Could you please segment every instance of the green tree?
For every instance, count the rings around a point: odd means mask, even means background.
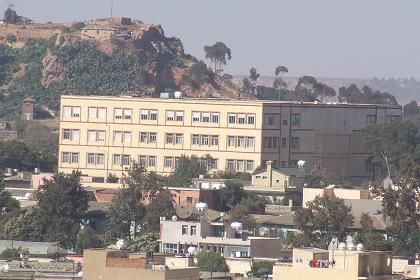
[[[197,178],[200,174],[201,175],[207,174],[207,169],[206,162],[204,162],[199,158],[194,155],[190,157],[182,155],[178,160],[175,168],[173,172],[169,175],[167,179],[167,183],[169,186],[184,187],[190,187],[193,178]]]
[[[324,84],[317,81],[315,77],[309,76],[303,76],[299,78],[299,79],[294,92],[298,100],[308,101],[312,102],[318,99],[325,102],[328,98],[337,95],[334,89]]]
[[[47,226],[46,216],[43,213],[39,207],[32,207],[28,209],[23,209],[11,216],[1,225],[3,233],[4,238],[9,239],[21,240],[28,241],[45,241],[45,234]]]
[[[88,208],[88,197],[87,193],[80,183],[80,173],[74,172],[68,175],[61,173],[54,174],[51,180],[44,180],[43,184],[39,186],[38,195],[38,205],[42,213],[45,217],[46,227],[45,238],[50,241],[58,241],[65,246],[70,247],[74,247],[77,234],[79,230],[81,220]]]
[[[282,75],[285,73],[288,73],[288,68],[285,66],[277,66],[275,70],[275,75],[278,76],[279,74]]]
[[[304,245],[310,245],[322,248],[327,248],[333,237],[343,240],[349,232],[349,228],[353,225],[354,218],[351,214],[351,207],[346,205],[342,199],[326,196],[317,196],[314,200],[306,203],[306,208],[299,209],[295,212],[294,221],[295,227],[306,237],[302,240],[310,240],[312,244],[301,244]]]
[[[211,274],[210,278],[212,278],[212,273],[215,272],[225,272],[229,271],[229,269],[224,258],[219,253],[208,251],[202,251],[204,252],[200,252],[197,256],[197,266],[203,271],[209,271]]]
[[[204,46],[204,50],[206,59],[210,59],[211,62],[214,63],[214,72],[217,73],[221,71],[222,71],[222,65],[226,65],[227,61],[231,59],[231,50],[222,42],[217,42],[213,45]]]
[[[109,173],[107,177],[107,178],[106,182],[109,183],[117,183],[119,182],[119,178],[114,174],[116,173]]]
[[[342,86],[339,90],[338,99],[341,102],[355,103],[374,104],[381,104],[398,105],[397,101],[395,97],[387,92],[374,91],[368,86],[364,85],[361,91],[356,85],[352,84],[347,88]]]
[[[94,230],[91,227],[87,226],[79,231],[76,238],[76,244],[75,249],[76,253],[81,254],[83,254],[83,250],[85,249],[94,248],[99,248],[103,246],[103,241],[102,241],[100,236],[96,234]]]
[[[373,221],[371,217],[366,213],[362,213],[360,220],[361,228],[356,238],[356,242],[363,244],[365,249],[371,251],[388,251],[392,250],[391,242],[385,240],[384,236],[375,233],[375,229],[373,225]]]
[[[271,275],[273,272],[273,262],[267,261],[255,261],[251,266],[250,276],[252,277],[261,278],[265,276]]]
[[[168,189],[163,189],[158,192],[155,196],[151,198],[151,202],[147,206],[146,210],[146,214],[144,218],[144,221],[148,228],[154,231],[159,232],[160,224],[160,217],[164,217],[168,219],[172,217],[176,213],[173,204],[174,202],[172,193]]]
[[[256,196],[249,196],[244,198],[232,208],[229,212],[230,222],[238,222],[242,223],[243,229],[250,231],[255,231],[256,226],[256,222],[251,214],[263,214],[265,210],[265,206],[267,202],[266,200],[260,197]]]
[[[404,116],[406,117],[419,114],[420,113],[420,109],[418,104],[417,101],[412,101],[408,103],[403,107]]]
[[[184,72],[181,77],[181,85],[188,86],[189,86],[194,90],[198,90],[203,85],[210,82],[210,80],[211,74],[210,74],[206,64],[202,61],[193,64],[185,71]]]
[[[129,249],[131,249],[136,252],[155,252],[158,250],[159,246],[159,234],[156,232],[145,232],[131,241],[129,245]]]
[[[227,211],[231,209],[244,198],[248,197],[243,187],[243,183],[239,180],[229,179],[231,180],[225,180],[225,187],[218,190],[221,204],[223,211]]]
[[[0,253],[0,259],[18,259],[20,256],[21,247],[17,247],[11,248],[12,247],[8,247]]]
[[[19,201],[18,201],[12,197],[11,193],[7,191],[5,191],[5,187],[3,179],[3,171],[2,173],[0,169],[0,217],[3,215],[7,214],[16,210],[19,209],[20,205]]]
[[[19,19],[19,18],[15,10],[10,7],[9,7],[5,10],[4,15],[4,19],[6,23],[14,24],[18,23]]]

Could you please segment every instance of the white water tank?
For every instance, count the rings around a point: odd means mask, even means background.
[[[171,219],[173,220],[171,221],[177,221],[177,219],[178,219],[176,215],[173,215]]]
[[[362,243],[358,243],[360,244],[357,244],[356,249],[358,251],[363,251],[364,247]]]
[[[233,222],[231,225],[231,227],[237,231],[240,231],[242,228],[242,223],[238,222]]]
[[[178,99],[183,97],[183,92],[179,91],[175,91],[177,92],[174,92],[174,96],[177,100]]]
[[[121,249],[125,249],[126,248],[128,244],[127,240],[123,239],[118,239],[118,241],[116,243],[117,248],[121,250]]]
[[[196,207],[197,211],[201,212],[206,210],[208,208],[208,204],[203,202],[198,202],[196,205]]]
[[[338,249],[341,250],[346,250],[347,248],[347,247],[346,243],[342,242],[340,244],[339,242]]]

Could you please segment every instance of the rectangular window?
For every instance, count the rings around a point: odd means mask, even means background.
[[[178,145],[183,143],[183,134],[175,134],[175,144],[179,144]]]
[[[170,133],[167,133],[165,139],[166,139],[165,142],[167,144],[174,144],[174,134]]]
[[[104,160],[105,162],[104,158],[105,160],[105,155],[103,154],[97,154],[97,165],[104,165]]]
[[[71,153],[71,163],[78,163],[79,161],[79,153]]]
[[[226,169],[231,171],[235,169],[235,161],[233,160],[227,160],[227,165]]]
[[[266,113],[264,116],[264,124],[267,126],[275,126],[278,122],[279,118],[279,114],[270,113]]]
[[[125,165],[129,165],[130,163],[130,156],[128,155],[122,155],[122,164]]]
[[[76,129],[73,129],[72,132],[72,140],[75,141],[79,141],[80,135],[80,130]]]
[[[207,135],[202,135],[201,138],[201,145],[206,146],[210,145],[209,144],[209,136]]]
[[[386,116],[386,123],[392,123],[396,122],[401,121],[401,116],[395,115],[393,116]]]
[[[244,171],[244,161],[242,160],[237,160],[237,164],[236,169],[238,171]]]
[[[283,125],[288,125],[288,120],[287,119],[283,119],[283,122],[282,120]]]
[[[250,148],[254,147],[255,142],[255,138],[253,137],[247,137],[247,147]]]
[[[156,121],[157,119],[158,114],[157,110],[150,110],[150,120],[152,120]]]
[[[253,171],[254,169],[254,161],[246,161],[246,170],[249,171]]]
[[[291,148],[294,149],[300,149],[300,137],[292,137],[291,140]]]
[[[199,145],[200,143],[200,136],[198,135],[192,135],[192,145]]]
[[[67,106],[63,106],[63,117],[71,117],[71,107]]]
[[[301,122],[301,114],[292,114],[291,119],[291,125],[296,126],[300,126]]]
[[[98,119],[105,120],[106,118],[106,108],[98,108]]]
[[[219,144],[219,136],[215,135],[213,136],[211,136],[211,145],[214,146],[218,146]]]
[[[105,131],[98,131],[97,137],[97,141],[101,141],[101,142],[105,141]]]
[[[114,142],[117,143],[122,143],[122,132],[120,131],[114,131]]]
[[[71,130],[69,129],[63,129],[63,139],[66,140],[71,140]]]
[[[182,225],[182,235],[187,235],[188,233],[188,225]]]
[[[237,147],[245,147],[245,137],[239,136],[241,137],[237,137]]]
[[[212,123],[219,123],[219,113],[212,113]]]
[[[143,120],[148,120],[149,116],[149,111],[147,110],[141,110],[140,115],[140,119]]]
[[[131,119],[132,115],[132,110],[130,109],[124,109],[124,119],[129,120]]]
[[[286,148],[287,146],[287,139],[286,138],[282,138],[281,142],[281,146],[282,148]]]
[[[173,166],[173,158],[171,157],[165,157],[164,160],[164,167],[168,168],[172,168]]]
[[[192,121],[195,122],[200,122],[200,117],[201,119],[200,112],[193,112],[192,115]]]
[[[217,159],[213,159],[211,163],[211,169],[215,169],[214,170],[218,169],[218,160]]]
[[[121,165],[121,155],[115,154],[113,156],[113,165]]]
[[[270,149],[274,149],[278,147],[278,138],[276,137],[264,137],[264,148]]]
[[[231,124],[236,124],[236,114],[229,114],[228,117],[228,123]]]
[[[79,116],[80,118],[80,107],[72,107],[72,117],[78,118]]]
[[[114,109],[114,118],[118,120],[122,119],[123,115],[123,109],[119,109],[118,108]]]
[[[174,121],[175,116],[175,112],[173,111],[166,111],[166,121]]]
[[[281,160],[280,165],[281,168],[285,168],[286,166],[286,161],[282,161]]]
[[[190,235],[196,235],[196,226],[191,226],[190,231]]]
[[[147,143],[148,135],[147,133],[143,132],[141,132],[139,136],[139,139],[140,143]]]
[[[139,159],[138,159],[140,166],[144,167],[142,168],[147,168],[147,157],[145,156],[139,156]]]
[[[124,144],[129,145],[131,144],[131,132],[124,132]]]
[[[148,166],[151,167],[156,167],[156,156],[149,156],[148,161]]]
[[[246,119],[246,115],[244,114],[238,114],[238,123],[241,124],[245,124]]]
[[[210,113],[208,112],[203,112],[202,115],[202,122],[210,122]]]
[[[91,165],[94,165],[95,163],[95,154],[91,153],[88,153],[87,158],[87,163]]]
[[[149,143],[156,143],[157,141],[157,134],[155,133],[149,133]]]
[[[96,142],[96,131],[94,130],[88,130],[88,141],[91,142]]]
[[[228,140],[227,142],[229,143],[227,143],[229,147],[235,147],[235,137],[233,136],[228,136]]]
[[[167,243],[163,243],[163,249],[164,253],[177,254],[178,252],[178,248],[177,244]]]
[[[70,163],[70,157],[69,153],[65,152],[63,152],[62,155],[62,162],[65,163]]]
[[[97,118],[97,114],[98,112],[97,107],[89,107],[88,110],[88,117],[91,118]]]
[[[255,124],[255,115],[252,114],[248,114],[247,117],[247,123],[250,124]]]
[[[183,122],[184,112],[182,111],[177,111],[176,114],[176,121],[179,122]]]
[[[290,167],[297,167],[297,160],[290,160]]]

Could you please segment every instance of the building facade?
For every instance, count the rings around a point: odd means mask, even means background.
[[[316,169],[325,173],[332,173],[349,180],[359,182],[370,179],[375,175],[361,130],[371,123],[388,123],[401,119],[401,106],[346,104],[327,104],[273,101],[239,101],[215,99],[168,99],[128,97],[72,96],[62,96],[61,101],[60,132],[60,149],[59,170],[68,173],[75,169],[81,170],[82,174],[94,177],[99,182],[112,173],[120,177],[132,159],[140,162],[148,169],[163,174],[169,174],[175,166],[177,159],[182,155],[195,155],[202,158],[210,153],[214,161],[210,167],[214,170],[222,170],[251,172],[268,161],[272,161],[274,166],[281,168],[297,166],[297,162],[301,160],[306,161],[305,170]]]

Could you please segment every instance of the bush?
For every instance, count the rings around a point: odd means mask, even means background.
[[[117,183],[119,182],[119,178],[113,173],[109,173],[109,174],[106,181],[108,183]]]
[[[91,227],[87,226],[79,232],[76,238],[76,253],[82,254],[84,249],[93,248],[98,248],[103,246],[103,243],[100,237],[95,232]]]
[[[13,34],[7,34],[5,39],[7,39],[5,40],[9,43],[13,43],[17,42],[17,36]]]
[[[248,275],[252,277],[256,277],[260,278],[273,273],[273,263],[269,261],[260,261],[258,262],[254,262],[251,267],[250,275]]]
[[[229,271],[229,269],[224,258],[219,254],[214,252],[208,251],[204,251],[206,252],[200,252],[197,256],[197,266],[201,269],[199,270],[214,272],[225,272]]]
[[[7,247],[5,250],[0,253],[0,258],[3,259],[16,259],[20,257],[20,255],[21,247],[17,248],[13,248]]]

